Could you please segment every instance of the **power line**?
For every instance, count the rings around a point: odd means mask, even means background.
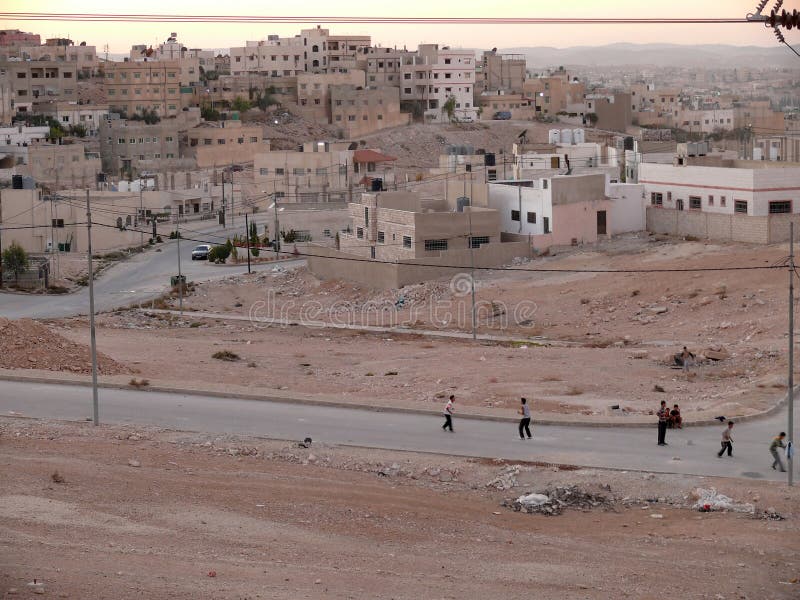
[[[596,18],[576,18],[562,17],[550,18],[528,17],[394,17],[362,16],[298,16],[230,15],[133,14],[92,13],[4,12],[0,12],[0,18],[14,20],[51,21],[116,22],[175,22],[198,23],[269,23],[273,24],[290,23],[378,24],[422,24],[439,25],[443,24],[466,25],[586,25],[597,24],[601,25],[614,24],[744,24],[754,22],[743,17],[719,18],[648,18],[626,17]]]

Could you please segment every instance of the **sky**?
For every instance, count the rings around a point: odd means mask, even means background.
[[[246,40],[264,39],[269,33],[287,37],[319,24],[330,29],[332,34],[370,34],[374,45],[416,48],[417,44],[430,42],[453,46],[483,49],[534,46],[566,47],[624,42],[633,43],[719,44],[775,46],[772,32],[757,24],[705,25],[501,25],[461,26],[457,25],[339,24],[327,26],[324,20],[315,20],[305,24],[271,24],[101,23],[0,20],[0,29],[17,29],[38,33],[43,37],[68,37],[74,41],[96,46],[99,55],[107,44],[111,53],[127,53],[132,44],[156,44],[163,41],[174,31],[186,47],[213,49],[243,46]],[[156,14],[207,15],[219,14],[236,15],[304,16],[455,17],[637,17],[704,18],[743,17],[754,10],[757,0],[676,0],[656,3],[639,0],[568,0],[560,2],[536,0],[505,0],[501,12],[494,11],[492,2],[470,0],[453,1],[406,0],[402,2],[372,3],[349,0],[306,0],[296,3],[268,3],[249,0],[191,0],[174,0],[168,3],[155,0],[113,3],[97,0],[2,0],[3,12],[40,12]],[[798,3],[790,0],[783,5],[785,9],[799,8]],[[786,35],[791,43],[796,35]]]

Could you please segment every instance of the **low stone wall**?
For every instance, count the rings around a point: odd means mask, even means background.
[[[472,257],[469,249],[444,252],[438,257],[415,259],[398,262],[387,262],[377,261],[329,248],[313,245],[298,245],[298,253],[307,257],[309,269],[313,274],[322,279],[339,279],[357,282],[373,288],[394,289],[408,285],[468,271],[473,261],[476,268],[498,267],[510,263],[515,257],[531,257],[531,249],[526,241],[485,245],[473,250]]]
[[[673,235],[682,237],[689,236],[700,238],[760,244],[778,243],[788,241],[789,221],[800,223],[800,215],[783,214],[764,216],[752,216],[736,214],[719,214],[696,211],[685,211],[653,207],[648,207],[646,213],[647,230],[651,232]]]

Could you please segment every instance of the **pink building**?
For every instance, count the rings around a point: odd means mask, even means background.
[[[28,33],[17,30],[0,30],[0,47],[17,46],[36,46],[41,45],[41,39],[39,34]]]

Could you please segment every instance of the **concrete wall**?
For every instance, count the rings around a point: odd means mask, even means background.
[[[738,214],[721,214],[696,211],[682,211],[648,206],[646,210],[647,230],[652,232],[680,236],[691,236],[702,238],[760,244],[782,241],[778,238],[782,235],[784,224],[798,215],[776,215],[756,217]],[[770,230],[775,232],[776,239],[770,240]]]
[[[645,201],[642,197],[644,193],[644,186],[640,184],[609,184],[608,196],[612,199],[608,222],[608,235],[616,235],[629,232],[643,231],[646,226]]]
[[[312,245],[298,246],[298,252],[307,256],[309,270],[316,276],[322,279],[340,279],[357,282],[372,288],[386,289],[395,288],[447,276],[453,276],[470,268],[470,251],[466,249],[444,252],[437,258],[431,257],[394,263],[369,260],[359,256]],[[530,247],[526,241],[498,244],[491,244],[475,249],[472,255],[476,267],[495,267],[510,263],[516,257],[527,257],[531,255]]]

